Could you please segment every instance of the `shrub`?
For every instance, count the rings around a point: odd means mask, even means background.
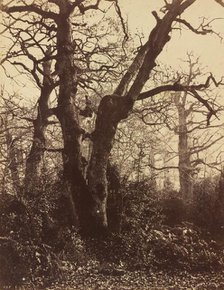
[[[58,240],[59,222],[53,215],[57,208],[57,200],[60,193],[60,187],[55,183],[50,184],[51,180],[47,183],[40,183],[36,189],[35,193],[29,201],[27,197],[25,202],[21,201],[15,196],[8,194],[0,194],[0,262],[1,266],[0,281],[0,285],[8,286],[19,285],[27,281],[31,281],[38,285],[47,284],[56,277],[60,277],[61,267],[59,260],[54,253],[54,249],[47,245],[46,242],[54,247]]]
[[[10,238],[0,237],[0,260],[1,264],[0,279],[0,287],[9,287],[22,285],[22,284],[31,282],[38,286],[49,285],[56,277],[60,278],[62,274],[60,266],[60,263],[58,259],[51,249],[51,248],[46,245],[42,244],[35,244],[32,242],[21,243],[17,241]]]
[[[186,218],[186,208],[182,200],[183,199],[171,197],[173,198],[168,198],[160,200],[159,203],[161,207],[161,213],[162,213],[164,218],[163,220],[164,224],[166,224],[170,226],[174,226],[179,224],[185,220]]]
[[[112,236],[99,246],[102,260],[106,258],[109,262],[119,263],[121,260],[129,269],[150,268],[153,266],[158,268],[174,270],[202,271],[206,270],[217,269],[223,266],[223,254],[214,241],[212,241],[208,235],[197,227],[190,223],[182,223],[185,217],[181,214],[184,212],[184,206],[181,200],[177,198],[171,198],[159,200],[156,195],[156,190],[147,181],[130,183],[123,189],[123,213],[122,234]]]
[[[131,182],[122,187],[120,190],[122,205],[122,216],[121,231],[120,233],[112,234],[103,241],[98,241],[94,240],[88,241],[88,244],[91,249],[91,253],[95,253],[96,257],[101,261],[107,261],[111,263],[119,264],[121,262],[126,264],[129,269],[145,267],[145,264],[149,263],[148,259],[148,255],[146,250],[147,244],[145,241],[145,237],[143,234],[145,228],[151,228],[162,223],[163,218],[161,214],[161,207],[155,201],[156,197],[154,185],[153,186],[150,182],[146,180],[141,182]]]
[[[193,222],[197,225],[206,229],[214,233],[220,232],[224,233],[224,193],[220,193],[219,186],[218,178],[207,178],[199,182],[194,185],[194,194],[193,217]]]
[[[19,200],[16,197],[9,194],[1,194],[0,197],[0,236],[10,237],[14,239],[26,240],[31,238],[33,233],[32,227],[31,224],[31,218],[27,209],[23,202]]]
[[[202,271],[216,269],[223,267],[224,263],[222,250],[217,245],[214,241],[213,241],[200,230],[191,224],[187,223],[184,223],[179,226],[172,228],[164,226],[157,230],[151,230],[148,234],[147,240],[151,249],[151,253],[154,257],[153,260],[156,265],[161,268],[172,269],[182,269],[192,271]]]
[[[127,185],[123,190],[123,225],[122,227],[123,231],[128,231],[132,228],[137,232],[140,227],[144,228],[146,226],[151,227],[149,226],[153,226],[163,223],[163,217],[157,194],[154,183],[149,180],[145,180],[140,182],[132,182]]]

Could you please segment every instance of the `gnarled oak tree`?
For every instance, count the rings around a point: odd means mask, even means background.
[[[64,146],[63,152],[64,182],[66,190],[71,202],[71,209],[73,217],[73,223],[79,222],[83,229],[88,232],[99,232],[107,227],[107,210],[108,184],[106,175],[109,156],[113,145],[113,141],[119,122],[127,117],[131,111],[135,102],[155,95],[165,91],[189,91],[209,109],[209,117],[215,114],[210,104],[198,95],[197,90],[208,87],[210,83],[211,77],[203,84],[186,86],[179,83],[158,87],[146,92],[142,91],[156,65],[156,60],[171,37],[172,29],[177,22],[187,26],[190,30],[198,31],[180,17],[185,11],[198,0],[174,0],[169,3],[165,0],[165,5],[162,10],[164,14],[162,18],[153,10],[153,14],[156,20],[156,25],[150,33],[147,41],[138,51],[133,61],[121,78],[115,91],[101,99],[98,109],[94,130],[91,135],[92,151],[86,178],[83,173],[81,146],[81,139],[85,133],[80,125],[78,116],[79,112],[75,104],[78,90],[78,69],[75,63],[74,47],[78,44],[73,42],[72,27],[72,21],[75,12],[85,13],[90,10],[99,8],[103,0],[92,1],[78,0],[50,0],[46,1],[37,1],[27,4],[23,1],[18,5],[2,5],[1,10],[12,17],[16,15],[38,15],[40,19],[40,27],[46,25],[43,20],[48,20],[56,33],[56,62],[54,75],[58,76],[59,91],[57,108],[55,112],[60,122],[63,136]]]

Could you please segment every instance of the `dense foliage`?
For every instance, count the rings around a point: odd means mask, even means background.
[[[183,205],[179,199],[167,197],[162,198],[162,193],[157,191],[154,182],[148,181],[125,183],[121,181],[118,172],[111,169],[109,174],[113,181],[117,180],[117,188],[111,188],[111,198],[108,204],[111,208],[109,212],[113,221],[110,234],[108,234],[102,239],[83,236],[74,229],[64,227],[61,206],[62,188],[59,182],[49,181],[39,185],[37,189],[36,199],[29,203],[25,203],[14,196],[8,195],[1,195],[0,208],[0,237],[0,258],[4,271],[1,271],[1,287],[8,285],[35,285],[39,287],[60,287],[74,284],[73,278],[79,285],[98,284],[105,290],[105,277],[111,277],[111,283],[120,283],[121,276],[125,280],[138,279],[135,287],[155,282],[155,279],[150,282],[147,276],[153,274],[155,278],[161,271],[166,275],[179,275],[184,272],[190,275],[203,272],[210,273],[219,273],[223,270],[224,262],[224,250],[219,238],[216,242],[208,231],[211,225],[208,213],[198,211],[198,215],[207,217],[207,226],[199,227],[200,219],[197,224],[192,224],[192,219],[188,221],[186,215],[182,215]],[[201,205],[201,199],[199,204],[195,204],[196,209]],[[206,205],[211,209],[214,203]],[[195,187],[198,193],[200,187]]]

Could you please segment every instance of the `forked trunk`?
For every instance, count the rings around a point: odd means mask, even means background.
[[[133,63],[121,80],[118,87],[115,91],[118,95],[114,95],[106,96],[102,99],[98,110],[94,134],[93,135],[93,148],[88,173],[88,183],[93,201],[92,207],[90,208],[91,214],[93,217],[92,222],[99,228],[107,227],[107,218],[106,207],[108,194],[106,172],[109,156],[116,131],[118,123],[123,119],[125,119],[128,115],[149,77],[152,70],[156,65],[155,61],[163,49],[166,44],[170,39],[169,35],[173,21],[189,6],[195,2],[195,0],[189,0],[185,2],[178,0],[166,14],[163,19],[157,19],[157,24],[150,34],[149,39],[142,49],[140,49]],[[127,88],[133,78],[135,78],[129,90]],[[120,96],[126,92],[127,90],[126,96]]]
[[[88,187],[83,176],[81,156],[80,141],[82,131],[79,125],[76,109],[73,101],[76,95],[77,89],[77,79],[76,75],[77,71],[74,62],[74,44],[71,37],[71,28],[70,19],[71,6],[69,1],[57,1],[60,11],[57,21],[57,55],[56,72],[59,76],[58,117],[60,121],[64,140],[64,180],[68,190],[67,194],[74,203],[76,207],[72,206],[74,219],[76,214],[78,215],[80,224],[88,233],[93,232],[100,232],[108,226],[106,209],[108,192],[106,174],[108,161],[114,137],[118,124],[122,119],[126,118],[143,87],[147,81],[152,70],[156,66],[155,61],[165,45],[170,39],[169,35],[173,21],[189,6],[196,0],[189,0],[182,4],[183,0],[178,0],[161,20],[157,19],[157,24],[151,33],[144,49],[140,50],[136,57],[135,63],[121,81],[120,85],[116,91],[120,95],[113,95],[105,96],[101,101],[98,110],[96,122],[92,140],[93,144],[91,157],[87,175]],[[131,80],[136,76],[131,87],[126,96],[121,97]]]

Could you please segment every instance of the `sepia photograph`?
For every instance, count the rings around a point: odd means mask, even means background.
[[[224,290],[224,0],[0,0],[0,290],[201,290]]]

